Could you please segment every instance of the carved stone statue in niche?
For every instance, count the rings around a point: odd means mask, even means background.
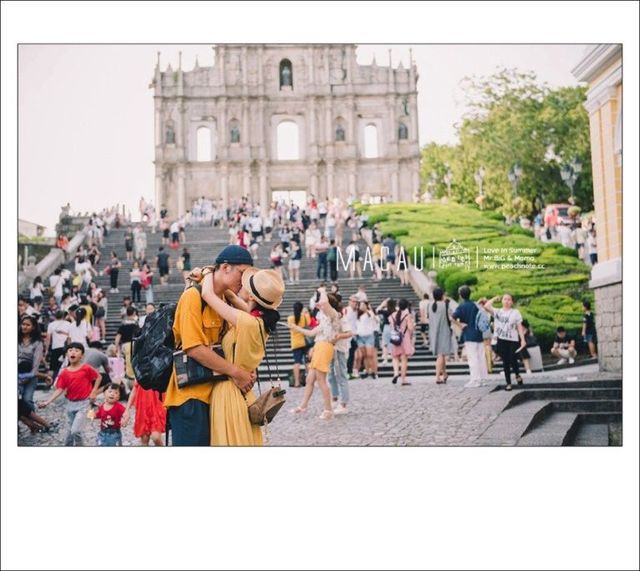
[[[231,128],[230,135],[230,142],[233,143],[239,143],[240,141],[240,133],[239,128],[235,125]]]
[[[400,140],[404,140],[408,139],[408,129],[405,124],[401,122],[399,125],[398,132],[398,137]]]
[[[281,86],[292,86],[292,75],[291,70],[289,65],[285,63],[281,67],[281,73],[280,71],[281,79]]]
[[[405,116],[407,116],[409,115],[408,104],[408,98],[404,97],[406,98],[403,98],[402,105],[403,111]]]
[[[166,144],[175,144],[175,133],[174,129],[172,125],[168,125],[166,131],[166,135],[165,140]]]
[[[344,128],[340,125],[338,125],[338,126],[335,133],[335,138],[336,142],[344,142],[345,140],[345,132]]]

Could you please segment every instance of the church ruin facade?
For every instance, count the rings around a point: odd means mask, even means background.
[[[180,61],[177,71],[170,67],[161,72],[159,58],[151,85],[154,90],[155,118],[155,206],[166,205],[171,217],[180,216],[201,196],[221,201],[225,206],[245,196],[264,211],[272,200],[286,198],[303,203],[311,194],[320,200],[415,201],[419,187],[419,159],[416,67],[411,60],[407,70],[400,63],[395,69],[391,64],[391,52],[388,66],[356,64],[356,45],[348,44],[278,45],[226,45],[215,47],[215,66],[200,67],[197,60],[193,70],[184,72]]]

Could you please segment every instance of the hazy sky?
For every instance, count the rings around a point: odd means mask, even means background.
[[[212,45],[22,45],[19,50],[19,218],[46,225],[51,235],[62,204],[69,202],[73,211],[87,211],[122,202],[136,215],[139,196],[154,199],[153,150],[153,99],[149,84],[152,78],[157,51],[161,51],[161,68],[178,66],[178,52],[182,51],[183,70],[191,70],[197,55],[200,67],[213,65]],[[585,45],[413,45],[411,50],[419,72],[418,92],[419,136],[421,145],[431,142],[452,143],[456,140],[454,124],[459,121],[464,111],[460,79],[473,75],[489,75],[502,66],[535,71],[539,79],[552,86],[577,85],[571,71],[585,49]],[[391,47],[394,67],[401,61],[406,68],[409,62],[409,45],[360,45],[357,50],[358,64],[369,64],[375,52],[377,65],[387,65]]]

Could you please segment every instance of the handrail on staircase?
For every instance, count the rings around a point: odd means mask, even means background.
[[[49,253],[36,265],[25,266],[24,271],[19,274],[18,281],[18,291],[22,291],[35,277],[40,276],[43,280],[50,276],[60,265],[68,262],[78,249],[87,239],[89,231],[89,225],[87,224],[73,236],[68,245],[64,250],[56,247],[52,247]]]

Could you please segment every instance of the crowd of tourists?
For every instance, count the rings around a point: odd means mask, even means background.
[[[223,209],[221,204],[201,197],[184,216],[171,222],[163,205],[156,220],[154,206],[140,200],[141,222],[134,224],[111,208],[89,218],[87,239],[67,265],[57,268],[47,282],[38,276],[18,301],[18,417],[33,432],[50,432],[59,428],[39,413],[62,395],[66,400],[66,445],[82,445],[86,424],[95,420],[97,445],[122,445],[121,427],[127,426],[135,409],[134,433],[143,445],[161,445],[169,420],[173,445],[255,445],[263,443],[262,430],[247,417],[246,408],[254,402],[255,371],[265,356],[266,342],[279,325],[289,328],[294,363],[290,386],[305,388],[300,401],[291,411],[299,416],[307,412],[316,384],[323,398],[321,419],[327,421],[350,411],[349,381],[379,377],[379,366],[391,363],[393,385],[411,386],[411,361],[420,343],[436,357],[435,384],[447,384],[447,362],[467,360],[470,373],[468,388],[483,386],[496,365],[503,367],[506,391],[523,382],[522,372],[531,372],[530,351],[537,346],[536,336],[508,293],[473,303],[469,286],[459,288],[459,301],[449,298],[437,287],[414,307],[408,299],[386,299],[374,306],[369,300],[364,286],[344,300],[337,280],[363,276],[364,256],[360,246],[364,229],[370,230],[371,280],[396,278],[408,284],[408,264],[393,236],[384,236],[350,205],[317,201],[313,196],[304,207],[282,201],[271,203],[266,214],[246,197]],[[178,301],[173,328],[176,345],[198,363],[225,376],[226,381],[179,386],[174,372],[164,392],[144,388],[136,380],[132,365],[132,342],[154,310],[154,281],[166,286],[171,266],[167,249],[181,250],[176,266],[185,279],[185,290]],[[193,268],[187,244],[187,228],[204,225],[228,228],[229,244],[218,253],[211,268]],[[286,322],[278,314],[286,283],[298,283],[301,259],[315,260],[316,278],[323,283],[309,300],[295,302]],[[573,363],[577,355],[576,341],[560,326],[551,353],[561,363]],[[121,322],[113,343],[106,345],[106,321],[110,302],[119,298],[120,288],[127,288],[119,310]],[[582,337],[592,357],[596,355],[595,325],[589,304],[585,302]],[[103,254],[104,237],[114,228],[124,228],[124,261],[115,251]],[[147,232],[162,232],[162,245],[152,260],[147,253]],[[34,394],[39,382],[53,387],[49,397],[35,404]],[[109,275],[109,291],[104,291],[95,283],[97,275]],[[56,247],[68,249],[68,237],[60,235]],[[270,269],[257,270],[253,263],[264,258]],[[221,344],[220,352],[209,351],[211,344]],[[124,279],[123,260],[130,269]]]

